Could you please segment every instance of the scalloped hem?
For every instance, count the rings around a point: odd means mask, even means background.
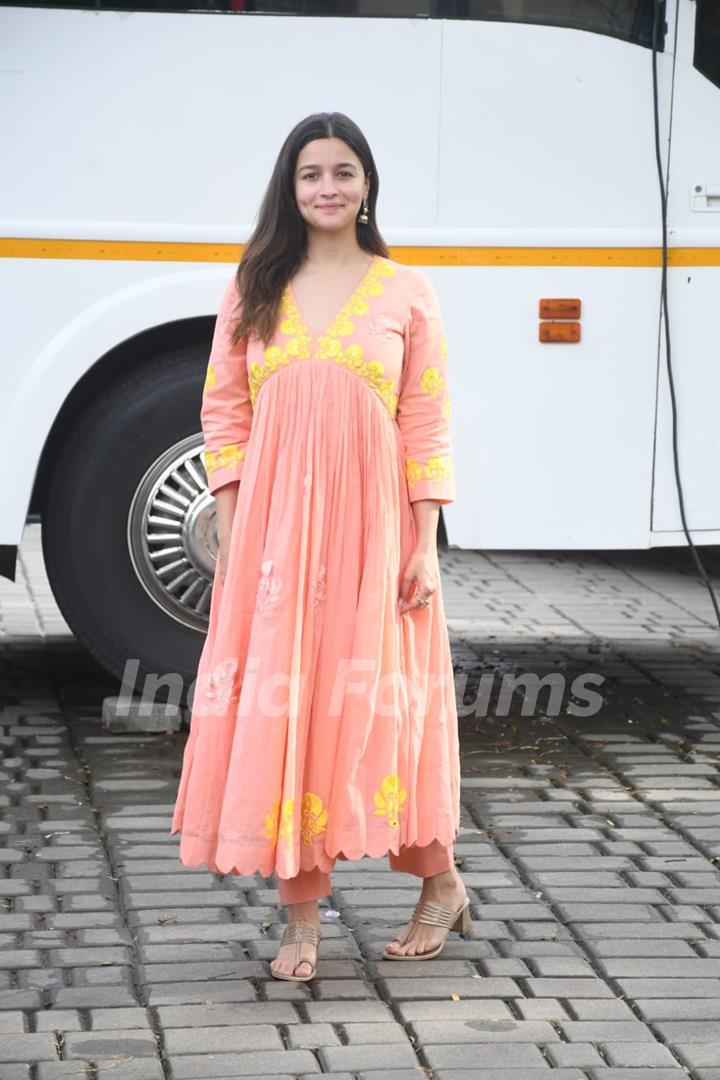
[[[299,866],[290,874],[281,873],[276,866],[272,866],[254,856],[246,863],[217,861],[202,855],[195,858],[179,855],[179,862],[190,870],[204,865],[210,872],[238,876],[252,876],[257,873],[264,878],[274,877],[280,880],[290,880],[302,871],[310,871],[317,869],[324,873],[331,873],[335,860],[358,861],[364,857],[377,858],[392,854],[398,857],[401,848],[408,850],[426,847],[436,841],[446,847],[453,847],[459,835],[461,826],[457,825],[448,833],[435,831],[429,837],[425,833],[411,844],[387,844],[386,840],[377,845],[369,845],[365,848],[355,848],[347,851],[348,844],[337,846],[334,852],[323,850],[317,853],[322,856],[309,866]],[[169,835],[182,834],[182,825],[170,829]]]

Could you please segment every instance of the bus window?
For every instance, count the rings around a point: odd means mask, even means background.
[[[89,8],[96,10],[203,12],[304,16],[408,18],[412,17],[517,22],[573,28],[612,36],[647,47],[652,45],[654,0],[190,0],[186,2],[129,3],[100,0],[90,3],[64,3],[60,0],[52,7]],[[717,28],[718,14],[709,10],[716,7],[716,0],[705,0],[706,16]],[[658,47],[663,47],[662,37]]]
[[[716,85],[720,87],[720,4],[715,0],[697,0],[696,11],[694,51],[694,66],[704,75]]]

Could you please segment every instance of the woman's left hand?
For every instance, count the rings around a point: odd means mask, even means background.
[[[423,550],[414,550],[409,559],[402,575],[398,610],[401,615],[410,610],[427,607],[431,597],[438,587],[439,579],[439,571],[437,553]],[[412,596],[409,595],[414,582],[415,588]]]

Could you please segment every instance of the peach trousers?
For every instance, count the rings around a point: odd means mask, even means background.
[[[443,846],[439,841],[435,840],[428,845],[420,846],[401,847],[398,855],[388,851],[389,862],[391,869],[409,873],[422,877],[429,877],[449,870],[454,864],[453,846]],[[323,872],[317,867],[309,871],[302,871],[297,875],[289,879],[278,878],[278,890],[282,905],[292,904],[315,899],[331,894],[332,889],[329,872]],[[345,859],[344,855],[340,853],[337,858]]]

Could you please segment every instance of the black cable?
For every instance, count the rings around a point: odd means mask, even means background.
[[[719,626],[720,628],[720,607],[711,582],[701,562],[687,526],[682,485],[680,477],[677,432],[677,408],[671,362],[670,332],[668,308],[667,274],[668,262],[667,237],[667,204],[665,182],[663,174],[660,140],[658,82],[657,71],[657,56],[661,27],[664,21],[665,0],[654,0],[654,15],[652,41],[652,65],[654,112],[655,146],[661,201],[662,227],[662,269],[661,302],[665,334],[666,354],[666,365],[671,398],[673,427],[673,456],[676,484],[683,529],[697,569],[709,592]]]

